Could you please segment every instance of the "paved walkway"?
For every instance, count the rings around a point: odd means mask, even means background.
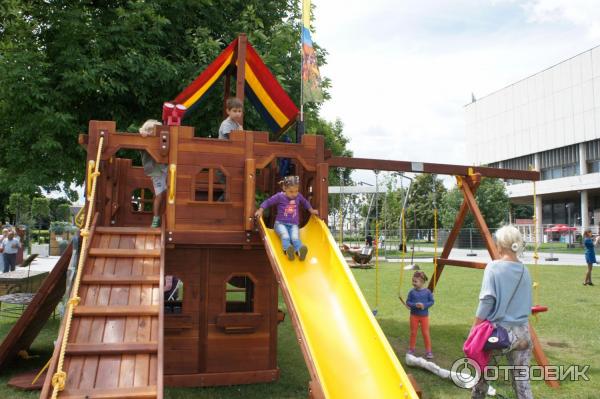
[[[539,252],[539,265],[561,265],[586,266],[583,250],[581,254],[555,253]],[[467,260],[478,262],[489,262],[491,258],[486,250],[474,250],[454,248],[450,254],[450,259]],[[533,264],[533,252],[528,251],[523,254],[522,261],[527,264]],[[421,247],[421,252],[433,252],[433,248]],[[432,262],[432,258],[419,258],[418,261],[427,262]],[[551,257],[558,258],[558,260],[554,261],[546,260]],[[476,256],[467,256],[472,253],[476,254]],[[442,250],[438,249],[438,255]],[[390,260],[392,262],[401,260]]]

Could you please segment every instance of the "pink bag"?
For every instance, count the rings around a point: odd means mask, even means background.
[[[491,353],[483,350],[484,346],[494,329],[494,327],[489,320],[485,320],[485,321],[475,326],[471,331],[463,346],[463,350],[466,356],[476,362],[482,370],[488,365]]]

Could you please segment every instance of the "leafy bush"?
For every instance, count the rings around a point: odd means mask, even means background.
[[[51,223],[50,227],[50,231],[55,233],[53,234],[57,235],[61,235],[65,233],[67,233],[74,232],[76,228],[68,222],[64,222],[56,221]]]

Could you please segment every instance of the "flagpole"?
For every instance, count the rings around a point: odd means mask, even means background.
[[[300,36],[301,40],[300,53],[300,80],[301,84],[300,91],[300,119],[296,127],[296,142],[300,144],[302,136],[304,133],[304,125],[303,104],[304,100],[303,91],[304,82],[303,81],[303,65],[304,61],[303,52],[304,37],[303,33],[304,25],[304,2],[305,0],[300,1],[301,11],[301,21]]]
[[[301,84],[300,97],[300,121],[303,122],[303,75],[302,77],[304,59],[303,54],[303,46],[304,42],[303,41],[304,37],[303,33],[304,25],[304,3],[303,5],[304,0],[302,0],[301,5],[301,14],[300,43],[301,43],[300,50],[300,80]]]

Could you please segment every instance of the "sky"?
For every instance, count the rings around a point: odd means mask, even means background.
[[[344,134],[350,138],[349,148],[359,157],[456,164],[471,164],[465,134],[465,105],[471,102],[471,92],[478,99],[600,44],[600,5],[595,0],[370,0],[313,0],[313,40],[328,51],[327,64],[321,68],[321,75],[332,80],[331,99],[322,105],[322,116],[328,120],[341,119],[344,124]],[[354,172],[354,180],[374,181],[373,173],[368,172]]]

